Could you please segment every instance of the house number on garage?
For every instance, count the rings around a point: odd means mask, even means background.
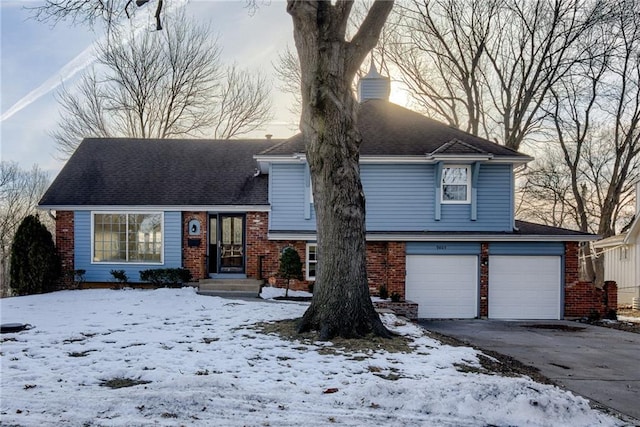
[[[436,250],[447,250],[447,246],[445,245],[436,245]]]

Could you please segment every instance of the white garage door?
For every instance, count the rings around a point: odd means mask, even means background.
[[[489,317],[497,319],[560,319],[561,291],[561,256],[489,256],[489,276],[488,299]]]
[[[419,318],[477,318],[478,306],[477,300],[478,294],[478,272],[476,256],[428,255],[407,255],[406,260],[406,298],[419,304],[418,313]]]

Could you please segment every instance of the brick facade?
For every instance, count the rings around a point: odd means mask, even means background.
[[[617,287],[616,283],[611,281],[605,282],[604,288],[599,288],[590,282],[577,281],[565,286],[565,312],[564,314],[566,318],[576,318],[595,317],[599,318],[606,317],[617,309]]]
[[[284,248],[290,246],[296,249],[303,263],[303,276],[306,277],[306,242],[302,241],[274,241],[268,240],[268,212],[248,212],[246,216],[246,273],[248,277],[266,280],[270,278],[275,278],[277,286],[283,287],[287,285],[284,280],[278,278],[279,260],[280,254]],[[298,280],[291,280],[290,289],[307,291],[310,285],[314,281]]]
[[[485,242],[481,243],[480,266],[480,301],[479,308],[481,317],[488,317],[488,296],[489,274],[489,268],[488,264],[489,256],[489,244]]]
[[[579,281],[579,244],[576,242],[565,242],[565,268],[564,317],[569,318],[580,318],[593,316],[602,317],[608,316],[610,311],[617,311],[617,286],[615,282],[605,282],[604,288],[598,288],[592,282]]]
[[[191,212],[182,212],[182,266],[190,270],[192,275],[192,280],[197,281],[208,277],[207,274],[208,269],[207,262],[208,224],[208,214],[205,212]],[[189,234],[189,222],[194,219],[200,221],[200,232],[196,235]]]
[[[367,250],[367,273],[370,292],[373,295],[378,295],[381,287],[385,285],[390,296],[394,292],[400,295],[401,300],[405,298],[405,246],[404,242],[367,242],[366,246]]]
[[[579,248],[579,242],[565,242],[565,258],[564,256],[565,263],[564,267],[565,271],[565,283],[568,284],[578,282],[580,277]]]
[[[74,276],[75,265],[74,258],[74,246],[75,232],[74,211],[56,211],[55,239],[57,251],[61,261],[62,272],[62,276],[60,280],[60,289],[70,289],[75,287]]]

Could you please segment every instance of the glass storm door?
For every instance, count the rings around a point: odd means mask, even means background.
[[[208,266],[208,270],[209,274],[214,274],[218,272],[218,260],[219,256],[218,251],[218,219],[217,215],[211,215],[209,218],[209,235]]]
[[[228,215],[222,214],[218,216],[218,224],[219,228],[218,233],[219,269],[219,273],[244,273],[245,269],[244,242],[244,215]]]

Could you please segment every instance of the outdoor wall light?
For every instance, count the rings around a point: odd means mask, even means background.
[[[189,235],[200,235],[200,231],[201,227],[200,225],[200,221],[196,219],[193,219],[189,221],[188,227],[188,231]]]

